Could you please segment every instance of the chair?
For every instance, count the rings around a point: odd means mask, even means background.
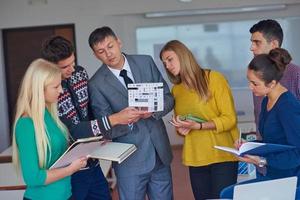
[[[263,181],[245,184],[235,185],[234,190],[233,200],[254,200],[252,199],[259,200],[294,200],[295,198],[297,186],[297,177],[296,176],[292,177]]]

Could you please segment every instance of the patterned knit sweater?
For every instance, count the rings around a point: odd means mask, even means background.
[[[88,82],[88,75],[85,69],[80,66],[76,66],[74,71],[71,77],[62,81],[63,93],[59,97],[58,104],[58,108],[59,116],[62,121],[68,128],[73,139],[75,139],[95,136],[101,134],[108,138],[110,134],[111,128],[108,118],[105,116],[100,119],[93,119],[92,113],[89,108]]]

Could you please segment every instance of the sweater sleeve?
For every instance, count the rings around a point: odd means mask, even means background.
[[[237,120],[232,93],[227,81],[222,74],[218,73],[215,72],[213,76],[213,74],[211,74],[209,83],[210,85],[213,101],[215,101],[219,115],[216,117],[211,119],[215,124],[218,133],[230,130],[231,129],[236,125],[237,121]]]
[[[285,71],[282,79],[281,80],[282,85],[284,85],[291,93],[295,95],[296,98],[299,102],[300,98],[300,66],[298,66],[293,63],[289,63]]]
[[[23,118],[18,121],[16,128],[16,141],[18,148],[19,158],[21,166],[24,181],[25,181],[26,185],[31,186],[39,186],[44,185],[46,180],[47,174],[46,169],[41,169],[39,166],[39,161],[36,143],[35,137],[35,133],[33,123],[31,119],[29,118]]]
[[[111,135],[111,126],[108,118],[106,116],[104,117],[99,117],[99,119],[92,120],[86,121],[80,121],[79,123],[75,124],[69,119],[64,118],[66,117],[61,117],[62,122],[67,126],[73,139],[77,139],[102,135],[106,138],[110,139]]]
[[[91,96],[90,101],[92,107],[93,113],[96,118],[101,118],[101,116],[108,116],[112,114],[113,114],[110,103],[108,101],[104,96],[97,86],[94,82],[89,82],[89,92]],[[120,137],[129,133],[130,131],[130,129],[128,125],[116,125],[110,132],[110,138],[114,139],[115,138]]]
[[[292,102],[288,101],[283,103],[277,111],[278,115],[277,115],[280,121],[284,131],[286,135],[287,143],[289,145],[295,146],[297,148],[279,153],[274,153],[266,156],[267,161],[269,166],[274,168],[281,169],[290,169],[295,168],[300,166],[300,122],[299,124],[300,118],[300,107],[297,101]]]

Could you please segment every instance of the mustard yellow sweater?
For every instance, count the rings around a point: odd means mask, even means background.
[[[187,166],[203,166],[215,163],[230,161],[236,161],[236,158],[230,154],[214,148],[214,145],[226,146],[233,147],[234,142],[238,137],[237,121],[232,94],[229,86],[225,78],[221,73],[214,71],[210,71],[209,76],[209,90],[212,96],[207,102],[201,100],[195,91],[187,88],[182,84],[175,85],[172,90],[175,100],[175,106],[174,110],[176,115],[182,115],[191,114],[204,119],[207,121],[213,121],[216,126],[216,130],[192,130],[189,134],[185,136],[183,151],[183,164]]]

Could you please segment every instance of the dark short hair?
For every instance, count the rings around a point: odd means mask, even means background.
[[[275,20],[271,19],[266,19],[268,20],[262,20],[252,26],[249,31],[252,34],[256,32],[258,32],[262,33],[265,39],[269,42],[270,42],[273,40],[277,40],[279,44],[279,47],[281,47],[283,39],[283,31],[279,23]]]
[[[41,57],[51,62],[56,63],[69,57],[74,53],[74,48],[70,41],[61,36],[52,36],[43,42],[41,52]]]
[[[287,65],[289,64],[292,59],[288,51],[282,48],[275,48],[270,51],[269,54],[262,54],[255,56],[249,64],[248,69],[255,71],[258,76],[262,80],[267,84],[273,81],[279,82],[282,77]]]
[[[95,29],[90,35],[88,40],[89,44],[89,45],[93,50],[93,46],[100,42],[102,42],[106,37],[111,36],[115,38],[117,38],[116,34],[114,32],[111,28],[107,26],[103,26],[103,27]]]

